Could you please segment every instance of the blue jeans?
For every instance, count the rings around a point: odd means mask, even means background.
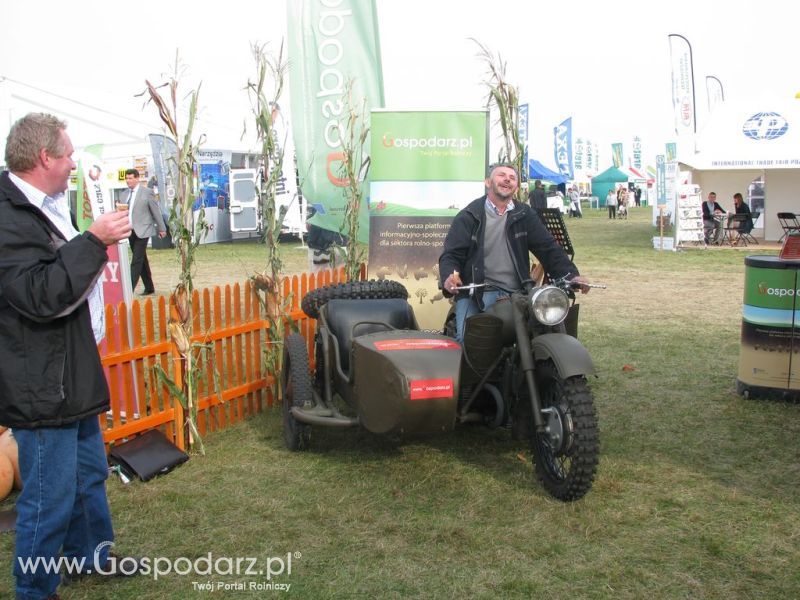
[[[456,313],[456,338],[459,343],[463,343],[464,324],[468,317],[477,314],[481,311],[475,299],[469,298],[461,298],[456,301],[455,311]],[[509,296],[507,292],[496,290],[484,291],[483,296],[484,310],[493,304],[500,298]]]
[[[60,549],[68,559],[86,559],[84,570],[94,570],[94,553],[97,546],[104,541],[113,541],[113,532],[105,485],[108,474],[108,467],[98,417],[94,415],[64,427],[55,428],[17,429],[13,431],[19,450],[19,463],[23,488],[16,502],[17,517],[16,528],[16,557],[14,567],[17,599],[41,599],[55,592],[61,578],[56,569],[45,569],[41,564],[32,572],[24,572],[19,560],[58,560]],[[105,563],[108,549],[106,547],[98,560]]]

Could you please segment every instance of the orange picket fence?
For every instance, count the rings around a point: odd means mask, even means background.
[[[261,411],[275,402],[271,389],[275,374],[266,372],[262,351],[271,341],[269,326],[255,288],[248,282],[193,291],[192,301],[194,315],[192,340],[202,374],[198,379],[198,428],[201,436],[236,423]],[[106,370],[111,395],[111,408],[101,421],[106,446],[155,428],[159,429],[180,448],[185,448],[186,416],[180,402],[171,396],[167,386],[158,378],[158,367],[172,380],[176,381],[176,367],[182,359],[168,336],[168,299],[162,295],[154,302],[150,299],[133,301],[129,318],[126,304],[106,306],[107,337],[101,349],[102,363]],[[289,309],[283,316],[286,323],[294,322],[311,347],[314,325],[301,310],[300,302],[305,293],[322,286],[345,281],[344,268],[288,277],[282,281],[282,294]]]

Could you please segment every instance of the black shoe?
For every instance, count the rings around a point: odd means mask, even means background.
[[[145,290],[138,295],[143,296],[155,295],[155,290]]]

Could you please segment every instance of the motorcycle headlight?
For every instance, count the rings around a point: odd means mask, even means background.
[[[550,286],[537,289],[533,294],[531,299],[533,312],[537,320],[543,324],[549,326],[553,326],[562,322],[567,316],[569,309],[569,299],[566,293],[562,290],[558,288]]]

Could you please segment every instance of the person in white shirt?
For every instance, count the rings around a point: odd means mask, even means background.
[[[613,188],[609,190],[606,199],[606,204],[608,211],[608,219],[616,219],[617,197],[617,192]]]
[[[109,392],[96,343],[102,338],[102,295],[97,291],[108,258],[106,247],[130,236],[130,221],[125,213],[108,212],[98,217],[86,231],[78,234],[72,223],[65,193],[70,173],[77,166],[72,159],[73,147],[64,122],[49,114],[32,113],[15,122],[8,135],[5,158],[10,172],[0,174],[0,333],[0,425],[11,427],[17,443],[22,490],[16,504],[16,558],[13,562],[17,598],[55,598],[61,575],[55,570],[22,568],[26,561],[56,563],[61,555],[75,563],[83,561],[85,568],[113,573],[108,564],[117,562],[108,550],[114,536],[105,485],[109,470],[98,416],[109,409]]]

